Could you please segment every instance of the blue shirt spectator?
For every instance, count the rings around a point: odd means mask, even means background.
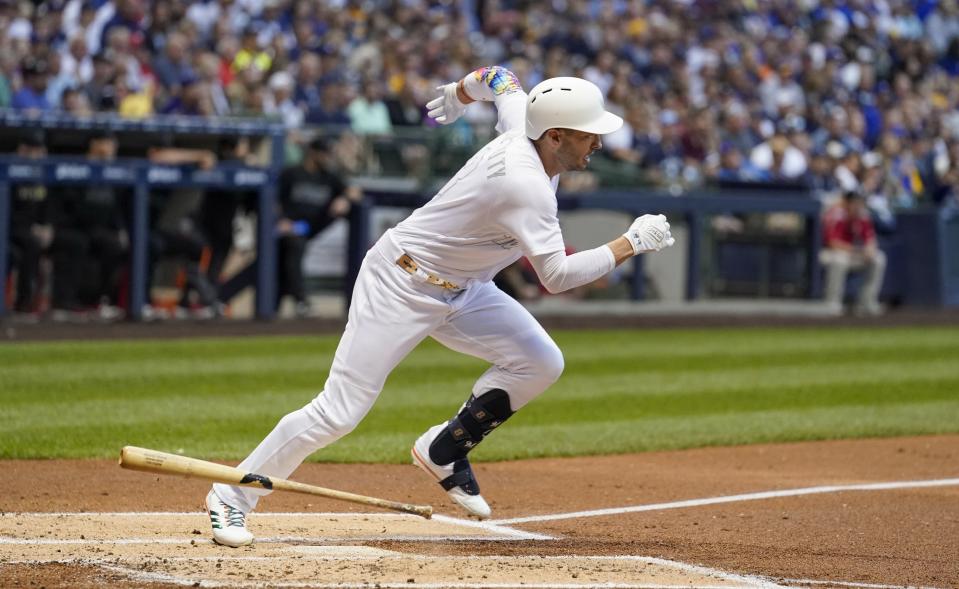
[[[51,106],[46,96],[46,92],[48,84],[48,66],[45,60],[33,57],[29,57],[24,60],[21,69],[24,85],[12,96],[11,107],[20,110],[28,110],[45,111],[50,110]]]
[[[107,46],[107,38],[111,29],[118,27],[123,27],[129,30],[136,43],[144,41],[145,32],[143,26],[143,15],[141,3],[136,0],[116,0],[115,5],[116,9],[113,15],[103,26],[101,34],[99,47],[103,48]]]
[[[726,181],[768,182],[771,178],[768,171],[760,169],[747,159],[735,144],[728,143],[721,146],[721,153],[720,166],[717,172],[717,180]]]
[[[156,57],[153,66],[157,79],[171,94],[177,94],[184,80],[195,80],[197,77],[193,70],[190,60],[190,52],[187,38],[177,32],[169,36],[163,54]]]

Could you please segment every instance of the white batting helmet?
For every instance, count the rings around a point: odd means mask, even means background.
[[[527,99],[526,114],[526,136],[533,140],[540,138],[545,131],[552,128],[567,128],[600,135],[610,133],[620,128],[623,122],[622,118],[605,110],[605,102],[601,91],[595,84],[583,79],[572,77],[556,77],[544,81],[536,85],[530,92]]]

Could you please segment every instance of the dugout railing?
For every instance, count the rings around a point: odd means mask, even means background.
[[[708,217],[713,215],[787,212],[800,214],[803,219],[804,282],[807,286],[804,295],[809,299],[821,297],[821,277],[818,260],[822,240],[821,217],[821,203],[810,195],[792,190],[779,194],[772,192],[758,194],[753,191],[693,191],[677,197],[665,192],[603,190],[589,193],[562,194],[557,197],[560,211],[604,210],[617,211],[636,216],[648,213],[678,214],[684,219],[688,227],[689,240],[686,263],[686,300],[696,300],[703,296],[702,271],[704,255],[704,240]],[[368,190],[362,203],[355,207],[350,219],[350,227],[347,251],[347,269],[345,295],[347,305],[351,296],[352,288],[366,249],[372,243],[372,209],[379,206],[414,208],[426,203],[433,195]],[[630,287],[630,299],[641,300],[645,297],[641,255],[633,259],[635,264]]]
[[[803,219],[798,238],[802,255],[800,296],[810,300],[821,299],[824,273],[818,257],[822,242],[821,202],[810,194],[791,187],[780,192],[767,185],[762,190],[742,189],[725,189],[713,191],[692,191],[676,197],[666,192],[604,190],[593,193],[559,194],[558,201],[560,211],[610,210],[636,216],[647,213],[666,213],[671,219],[682,217],[688,228],[685,298],[689,302],[708,296],[703,271],[716,261],[708,258],[709,219],[716,215],[740,215],[780,213],[796,213]],[[940,308],[959,307],[959,216],[956,212],[928,207],[922,209],[898,211],[896,231],[880,236],[880,243],[889,258],[882,295],[889,302],[910,307]],[[347,252],[347,267],[344,294],[348,306],[352,286],[366,250],[376,236],[372,235],[372,212],[375,207],[415,208],[427,202],[433,194],[370,189],[351,215]],[[643,256],[634,259],[629,295],[632,300],[644,300]]]

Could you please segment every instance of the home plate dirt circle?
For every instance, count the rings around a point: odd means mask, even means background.
[[[532,587],[541,589],[723,587],[788,587],[896,589],[906,587],[959,587],[959,435],[765,445],[611,456],[476,464],[476,469],[496,518],[485,522],[463,519],[436,486],[411,465],[306,464],[292,476],[296,480],[399,501],[433,504],[438,514],[431,520],[389,512],[365,513],[360,506],[279,493],[266,497],[248,522],[257,539],[253,546],[233,550],[212,544],[207,516],[198,510],[209,485],[201,481],[124,471],[112,460],[0,461],[5,487],[0,499],[0,587],[271,587],[457,589]]]
[[[205,513],[11,513],[0,517],[0,554],[7,563],[73,563],[102,566],[133,581],[164,582],[187,585],[199,582],[202,586],[239,585],[428,587],[461,586],[511,586],[515,585],[560,587],[621,586],[626,579],[630,586],[694,587],[765,587],[764,581],[661,559],[627,556],[430,556],[350,543],[381,540],[413,542],[499,541],[549,541],[551,537],[441,516],[434,520],[394,514],[272,513],[251,515],[250,524],[260,535],[254,546],[229,551],[215,545],[199,531],[208,525]],[[148,531],[143,529],[143,520],[155,522]],[[315,536],[315,530],[324,530],[324,536]]]

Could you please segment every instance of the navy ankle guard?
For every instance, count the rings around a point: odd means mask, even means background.
[[[471,466],[468,460],[464,458],[456,461],[454,464],[454,473],[440,482],[441,486],[448,491],[456,487],[460,487],[467,495],[480,495],[480,490],[479,485],[472,470]]]

